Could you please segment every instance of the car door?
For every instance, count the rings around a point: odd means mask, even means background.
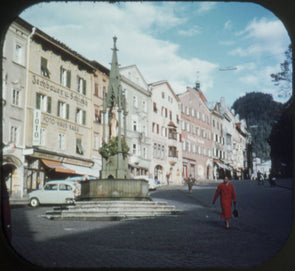
[[[73,187],[71,185],[64,183],[60,184],[59,185],[59,203],[66,203],[66,200],[69,199],[74,199],[74,194]]]
[[[47,204],[58,203],[58,184],[54,183],[47,183],[44,187],[44,188],[40,194],[40,203]]]

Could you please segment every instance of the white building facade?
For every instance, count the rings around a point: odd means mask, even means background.
[[[151,93],[149,90],[148,85],[136,65],[130,65],[132,66],[123,67],[119,69],[121,77],[121,85],[126,98],[127,108],[128,113],[126,121],[126,142],[129,147],[129,169],[132,177],[140,175],[150,175],[151,151],[150,117],[151,111]]]
[[[169,83],[166,81],[160,81],[149,85],[152,93],[152,107],[150,116],[151,126],[151,133],[152,155],[150,170],[154,178],[156,178],[163,184],[182,184],[182,157],[181,140],[180,111],[180,104],[179,99],[175,94]]]

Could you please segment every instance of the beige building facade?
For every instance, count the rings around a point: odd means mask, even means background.
[[[26,148],[25,139],[26,117],[25,119],[27,88],[27,78],[29,59],[29,47],[31,35],[34,30],[18,23],[19,22],[13,22],[8,29],[3,46],[2,69],[2,95],[1,99],[2,105],[2,156],[1,181],[5,180],[8,191],[11,197],[23,197],[25,184],[23,180]]]

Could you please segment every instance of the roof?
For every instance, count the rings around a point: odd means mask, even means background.
[[[179,99],[178,94],[177,96],[171,86],[167,80],[162,80],[160,81],[154,82],[149,84],[149,86],[157,86],[161,85],[166,84],[170,90],[176,100],[179,101]]]
[[[71,58],[71,60],[75,59],[73,62],[81,66],[81,65],[86,69],[90,71],[90,72],[96,69],[101,71],[107,74],[109,74],[109,69],[105,67],[101,64],[94,60],[91,61],[86,58],[80,54],[73,50],[63,43],[62,42],[55,39],[47,34],[41,30],[35,27],[26,21],[19,17],[18,16],[15,20],[16,23],[18,23],[24,27],[32,32],[34,27],[35,29],[35,33],[33,37],[33,39],[37,42],[41,43],[46,48],[51,49],[56,52],[54,53],[60,54],[67,55],[68,58]]]

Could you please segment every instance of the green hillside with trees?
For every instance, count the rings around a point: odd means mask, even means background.
[[[248,130],[251,134],[252,138],[252,145],[253,151],[256,155],[258,157],[264,160],[270,160],[270,146],[268,142],[269,136],[270,136],[273,124],[277,122],[281,114],[283,108],[283,104],[278,102],[274,101],[271,95],[263,93],[257,92],[252,92],[246,94],[246,95],[237,99],[232,106],[235,111],[240,117],[240,119],[245,119],[247,124]]]

